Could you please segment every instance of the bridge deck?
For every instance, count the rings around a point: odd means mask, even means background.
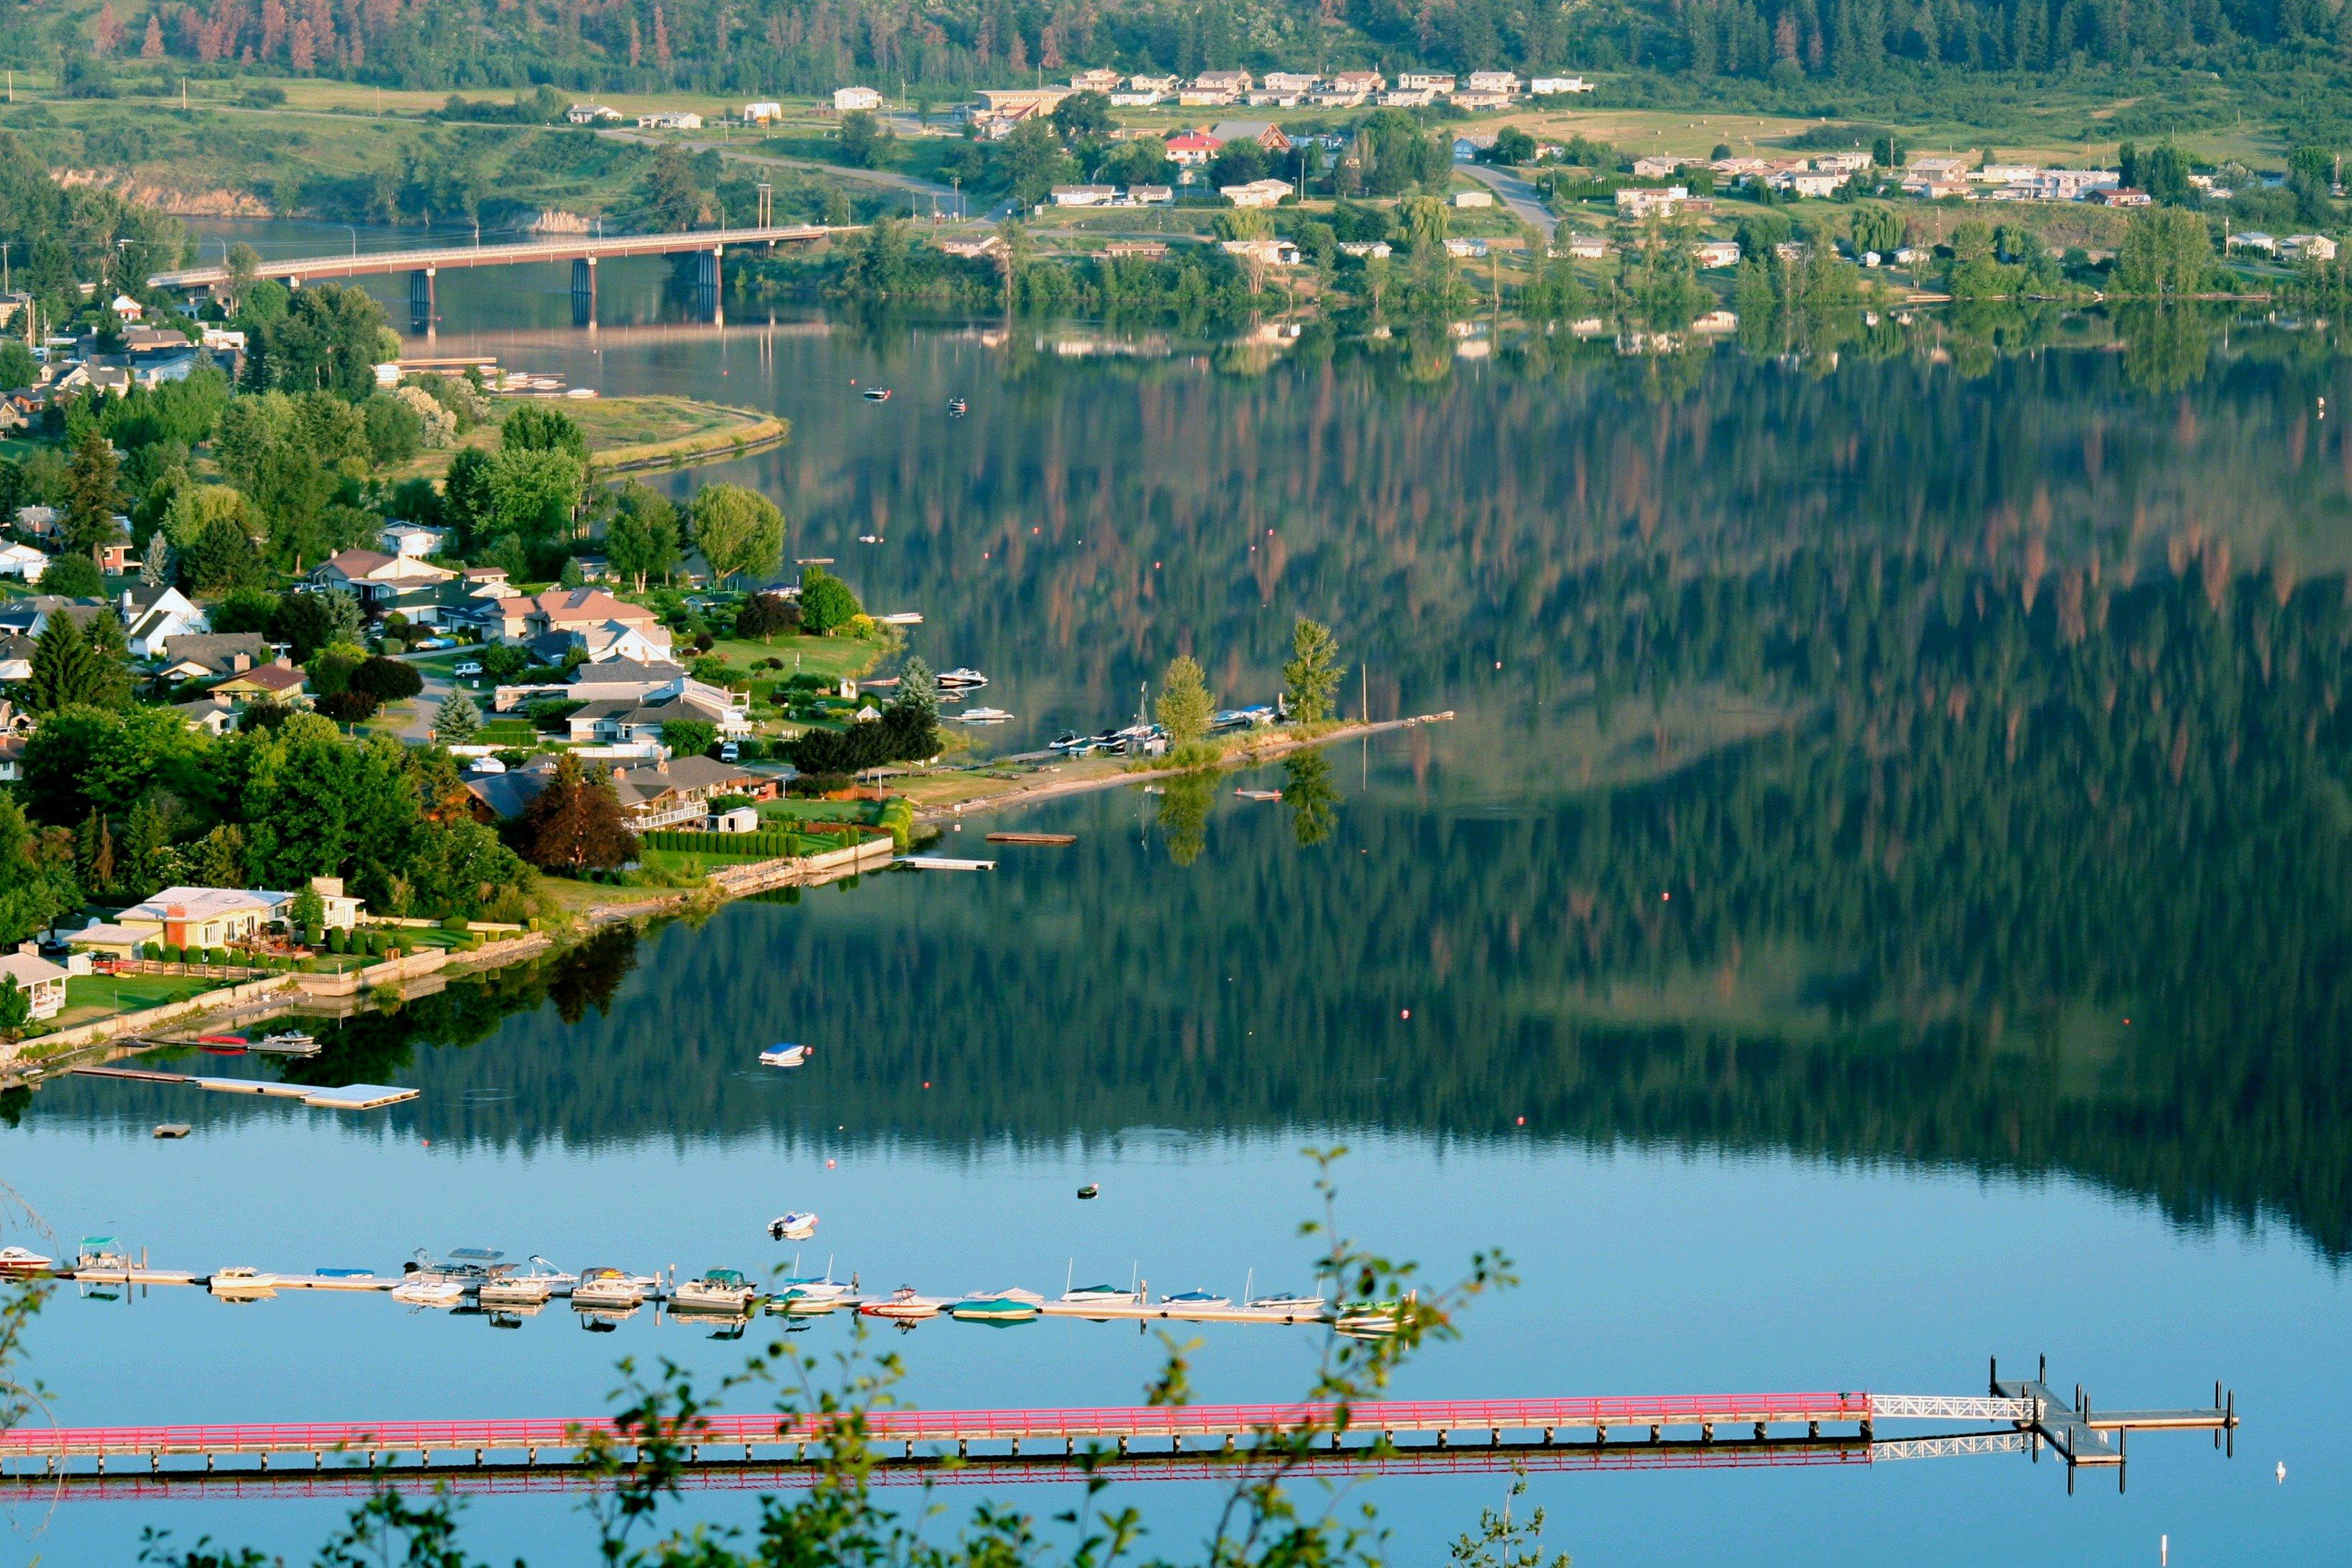
[[[299,257],[263,262],[255,269],[257,277],[283,279],[326,278],[483,267],[677,254],[761,244],[810,241],[835,231],[823,225],[791,225],[662,234],[605,236],[578,235],[505,245],[448,246]],[[150,287],[167,288],[203,288],[228,282],[226,267],[199,267],[156,273],[149,277]]]

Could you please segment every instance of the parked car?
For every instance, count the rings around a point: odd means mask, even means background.
[[[480,676],[483,672],[482,664],[477,660],[467,660],[460,662],[454,666],[453,673],[457,677],[465,678]]]
[[[435,635],[410,643],[411,651],[418,652],[441,650],[457,646],[457,640],[452,637]]]
[[[740,747],[738,742],[730,740],[723,743],[719,748],[719,760],[729,763],[738,762],[740,757]]]

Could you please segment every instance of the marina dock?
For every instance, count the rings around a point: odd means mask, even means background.
[[[331,1087],[253,1079],[220,1077],[140,1069],[92,1065],[71,1068],[73,1075],[169,1084],[191,1085],[206,1091],[292,1099],[309,1107],[342,1110],[373,1109],[418,1098],[421,1092],[413,1088],[372,1084],[352,1084]]]
[[[1015,1479],[1059,1479],[1011,1469],[1022,1458],[1149,1457],[1233,1466],[1312,1454],[1337,1465],[1465,1467],[1567,1453],[1595,1469],[1709,1462],[1822,1463],[2028,1451],[2050,1415],[2041,1396],[1893,1396],[1847,1391],[1468,1400],[1367,1401],[1344,1409],[1328,1403],[992,1410],[876,1410],[862,1416],[866,1442],[882,1463],[940,1466],[971,1463]],[[0,1481],[104,1477],[108,1464],[142,1466],[157,1478],[208,1474],[225,1460],[253,1459],[233,1472],[249,1476],[289,1465],[318,1472],[393,1466],[475,1472],[579,1466],[593,1437],[617,1443],[634,1457],[631,1437],[601,1417],[51,1428],[0,1432]],[[834,1413],[701,1416],[688,1440],[687,1464],[755,1469],[769,1479],[807,1462],[811,1448],[836,1437],[845,1417]],[[1882,1440],[1878,1428],[1891,1422],[1965,1423],[1986,1430]]]
[[[2037,1447],[2045,1442],[2066,1465],[2070,1492],[2076,1467],[2114,1468],[2118,1471],[2118,1490],[2123,1488],[2128,1436],[2135,1431],[2211,1431],[2216,1445],[2233,1458],[2236,1416],[2233,1393],[2216,1381],[2210,1407],[2097,1410],[2078,1384],[2070,1401],[2046,1385],[2046,1361],[2032,1380],[2002,1380],[1996,1362],[1991,1368],[1988,1385],[1993,1396],[2014,1398],[2031,1406],[2034,1412],[2029,1426]]]

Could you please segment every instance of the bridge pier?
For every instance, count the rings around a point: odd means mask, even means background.
[[[707,302],[714,323],[723,325],[723,247],[715,246],[697,257],[697,283],[698,303]]]
[[[572,263],[572,294],[575,327],[592,325],[596,319],[597,289],[597,257],[589,256],[575,258]]]
[[[438,268],[429,267],[412,271],[409,275],[410,313],[414,322],[428,324],[437,319],[436,277]]]

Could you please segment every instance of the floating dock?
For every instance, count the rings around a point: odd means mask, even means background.
[[[74,1075],[179,1085],[190,1085],[211,1092],[293,1099],[310,1107],[341,1110],[374,1109],[419,1098],[420,1091],[406,1087],[362,1083],[336,1086],[308,1085],[265,1080],[217,1077],[149,1070],[92,1065],[72,1068]]]
[[[916,870],[950,872],[977,872],[996,870],[997,862],[991,860],[961,859],[939,856],[901,854],[896,857],[895,863]]]
[[[1722,1450],[1800,1464],[2028,1450],[2053,1413],[2041,1396],[1891,1396],[1843,1391],[1483,1400],[1365,1401],[1345,1408],[1328,1403],[992,1410],[874,1410],[856,1416],[877,1459],[906,1464],[1019,1460],[1027,1443],[1031,1458],[1129,1457],[1138,1447],[1194,1464],[1275,1462],[1310,1453],[1341,1465],[1425,1464],[1452,1469],[1455,1454],[1524,1457],[1559,1452],[1625,1457],[1622,1469],[1671,1453],[1700,1461]],[[262,1472],[277,1460],[326,1469],[392,1466],[413,1455],[417,1466],[447,1470],[436,1454],[475,1469],[577,1466],[594,1438],[633,1450],[635,1438],[606,1417],[47,1428],[0,1431],[0,1479],[103,1477],[108,1463],[143,1463],[152,1477],[190,1476],[189,1460],[211,1472],[221,1460],[250,1457]],[[688,1466],[805,1467],[810,1448],[837,1437],[847,1415],[803,1413],[700,1416],[684,1456]],[[1995,1429],[1882,1442],[1877,1428],[1899,1421],[1976,1424]],[[2201,1425],[2216,1415],[2226,1431],[2236,1424],[2233,1404],[2214,1412],[2154,1412],[2143,1425]],[[2102,1429],[2126,1430],[2124,1413],[2107,1413]],[[1589,1442],[1564,1444],[1566,1434],[1589,1434]]]
[[[2029,1424],[2038,1459],[2040,1444],[2045,1443],[2066,1463],[2070,1493],[2077,1467],[2116,1468],[2119,1490],[2124,1490],[2128,1436],[2135,1431],[2211,1431],[2216,1446],[2233,1458],[2236,1417],[2233,1393],[2216,1381],[2210,1407],[2097,1410],[2079,1384],[2071,1400],[2063,1400],[2046,1383],[2046,1358],[2032,1380],[2002,1380],[1996,1362],[1991,1364],[1988,1385],[1993,1396],[2014,1398],[2031,1405],[2035,1412]]]

